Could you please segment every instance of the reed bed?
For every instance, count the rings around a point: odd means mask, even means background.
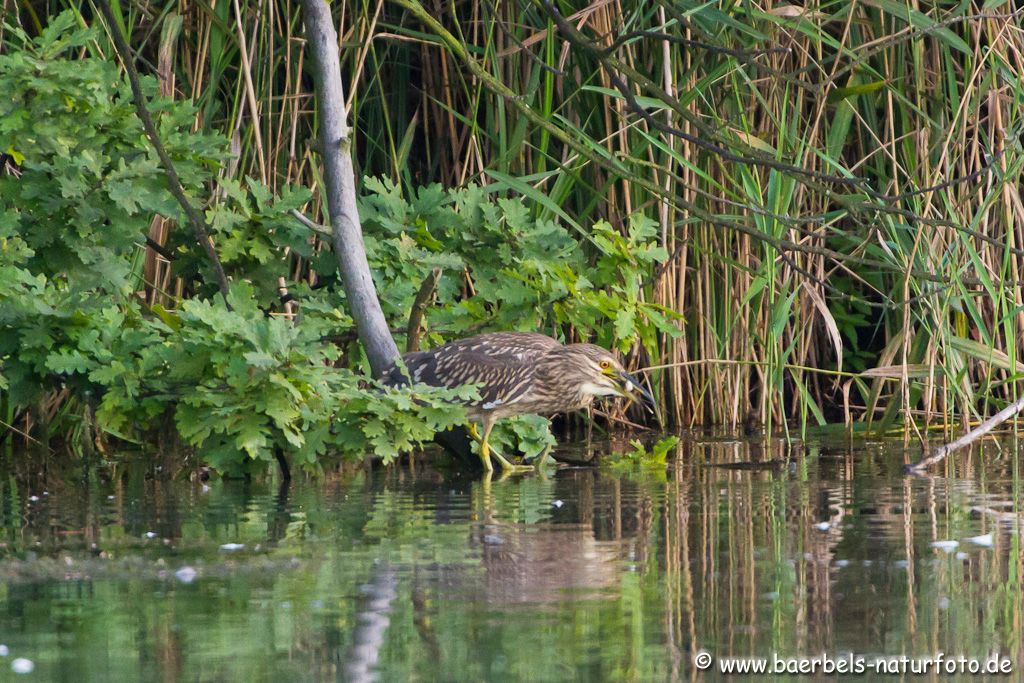
[[[1021,201],[1021,113],[1024,102],[1024,14],[1011,2],[907,2],[880,0],[813,3],[596,0],[591,3],[342,0],[334,3],[361,175],[385,177],[409,190],[435,181],[449,187],[478,183],[494,192],[524,195],[537,214],[586,227],[601,218],[622,229],[634,211],[656,218],[668,259],[643,285],[648,300],[680,313],[680,337],[664,336],[653,349],[636,350],[634,361],[649,365],[668,416],[678,425],[762,423],[771,428],[854,421],[919,428],[971,419],[1017,397],[1019,358],[1024,350],[1024,205]],[[143,69],[157,76],[164,93],[197,105],[196,126],[229,135],[238,156],[226,173],[260,179],[273,188],[322,183],[314,156],[316,120],[298,5],[290,0],[144,0],[114,3]],[[73,6],[86,24],[99,20],[91,2],[4,2],[11,20],[34,32],[59,10]],[[151,252],[142,267],[153,300],[175,296],[175,284],[159,256]],[[295,256],[285,279],[308,277],[308,266]],[[155,219],[149,237],[161,243],[172,226]],[[84,49],[110,56],[108,41]]]

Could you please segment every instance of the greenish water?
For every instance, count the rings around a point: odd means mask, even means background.
[[[0,680],[192,681],[415,680],[474,681],[716,680],[720,674],[693,669],[698,650],[715,656],[928,655],[938,652],[983,658],[997,651],[1022,664],[1022,563],[1019,544],[1020,485],[1014,478],[1016,443],[1004,442],[959,458],[952,478],[915,479],[902,476],[902,443],[858,442],[848,445],[759,443],[689,434],[668,467],[623,472],[585,466],[489,483],[439,472],[422,463],[295,482],[285,494],[269,483],[209,482],[164,477],[155,465],[128,467],[111,474],[15,458],[0,494],[0,640],[9,653],[0,660]],[[12,673],[14,658],[32,660],[31,674]],[[954,550],[931,545],[946,540],[960,541]],[[980,545],[964,539],[992,533]],[[751,461],[758,467],[717,467]]]

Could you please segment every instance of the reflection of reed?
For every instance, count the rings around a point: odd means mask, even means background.
[[[491,654],[497,636],[535,635],[530,618],[542,612],[543,629],[531,643],[546,643],[617,680],[700,680],[690,660],[699,648],[719,656],[816,655],[822,652],[983,654],[994,649],[1022,662],[1024,560],[1016,533],[1023,530],[1019,488],[1003,455],[979,446],[969,468],[956,461],[957,479],[906,479],[898,474],[899,455],[870,444],[855,450],[803,447],[792,455],[782,443],[688,438],[666,473],[613,476],[596,467],[493,482],[446,477],[429,468],[391,468],[340,478],[274,498],[268,487],[221,484],[216,496],[142,476],[117,477],[112,487],[77,501],[78,480],[49,481],[27,471],[17,477],[17,498],[0,494],[0,525],[13,547],[82,546],[81,538],[102,540],[101,548],[165,552],[139,537],[149,529],[206,548],[210,537],[245,532],[282,560],[300,548],[310,556],[297,578],[269,572],[276,596],[288,596],[293,612],[277,612],[290,631],[274,631],[296,663],[309,664],[320,678],[394,671],[413,659],[425,679],[466,670],[465,654],[449,645],[455,638],[472,643],[470,658]],[[247,586],[249,578],[231,579],[240,559],[217,556],[206,566],[233,565],[220,579],[203,573],[196,586],[179,585],[169,574],[158,585],[140,581],[135,592],[111,594],[138,596],[139,661],[175,675],[192,671],[195,641],[210,632],[175,629],[209,609],[198,591],[216,580]],[[31,582],[9,581],[10,614],[20,614],[23,603],[52,598],[91,609],[70,611],[56,629],[78,633],[100,598],[70,587],[90,588],[92,583],[70,584],[58,596],[42,597]],[[209,603],[235,616],[252,615],[253,633],[264,634],[265,616],[245,601]],[[151,590],[173,588],[166,610],[147,617]],[[931,547],[932,541],[958,538],[963,558]],[[64,506],[42,501],[26,506],[25,495],[44,489]],[[993,547],[970,546],[965,537],[993,531]],[[582,624],[613,635],[599,642],[579,637]],[[66,569],[48,557],[49,576],[61,580]],[[324,601],[316,613],[299,612],[307,601]],[[600,665],[591,650],[600,643]]]
[[[681,444],[672,478],[665,486],[665,504],[662,517],[665,572],[665,624],[666,644],[670,657],[670,671],[672,680],[680,680],[685,658],[684,643],[692,644],[697,642],[694,603],[693,577],[691,572],[692,560],[689,541],[690,515],[690,494],[687,485],[692,474],[691,443],[687,441]],[[696,680],[698,672],[691,667],[692,678]]]
[[[781,651],[816,652],[832,644],[834,622],[831,561],[841,534],[820,532],[811,525],[819,520],[839,523],[851,492],[829,486],[787,488],[778,466],[763,469],[757,464],[786,462],[790,455],[781,442],[753,443],[733,441],[695,443],[682,441],[670,482],[666,486],[665,507],[662,511],[666,607],[666,636],[673,679],[699,677],[687,660],[699,649],[738,656],[764,655],[766,642]],[[719,468],[703,466],[720,462],[742,467]]]

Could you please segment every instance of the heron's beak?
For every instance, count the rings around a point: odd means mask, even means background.
[[[638,393],[643,404],[652,414],[657,415],[656,402],[651,394],[646,388],[637,378],[625,372],[620,372],[617,377],[619,378],[621,395],[631,401],[636,399]]]

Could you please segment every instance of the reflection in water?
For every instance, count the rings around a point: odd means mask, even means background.
[[[379,564],[375,568],[373,580],[364,586],[365,602],[358,614],[352,649],[346,660],[345,671],[346,677],[353,682],[360,683],[377,680],[376,668],[390,621],[389,616],[392,604],[397,596],[397,581],[396,572],[386,564]]]
[[[900,443],[792,444],[688,435],[668,469],[619,473],[584,467],[490,483],[443,475],[423,464],[356,472],[278,490],[266,483],[170,481],[152,465],[125,467],[114,476],[87,470],[47,472],[28,458],[17,458],[0,498],[0,638],[11,656],[31,658],[41,679],[96,680],[696,680],[692,654],[703,649],[717,656],[880,655],[948,653],[982,657],[997,651],[1023,663],[1019,485],[1014,482],[1016,443],[991,444],[952,463],[947,478],[913,479],[900,474],[906,456]],[[991,533],[991,543],[966,540]]]
[[[482,534],[474,543],[482,545],[482,563],[485,575],[486,599],[498,603],[557,603],[564,600],[600,598],[599,589],[612,589],[619,585],[618,545],[613,542],[600,542],[595,539],[592,527],[580,525],[538,525],[527,528],[515,525],[488,523],[479,527]]]

